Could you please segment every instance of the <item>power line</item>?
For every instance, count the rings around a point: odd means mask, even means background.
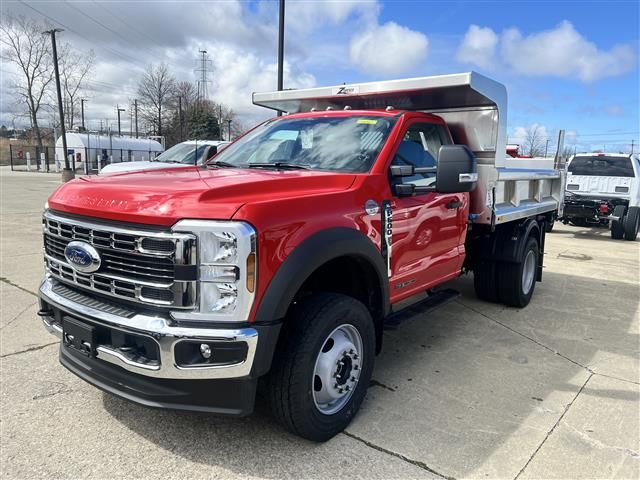
[[[114,14],[107,8],[103,5],[95,0],[91,1],[98,6],[103,10],[108,13],[111,17],[117,20],[129,28],[134,32],[141,38],[145,38],[155,44],[161,44],[158,41],[153,39],[147,35],[137,27],[135,27],[130,24],[123,19],[119,17]]]
[[[137,63],[138,60],[128,55],[112,49],[109,47],[95,43],[95,42],[59,21],[39,10],[27,3],[23,0],[17,0],[21,3],[35,12],[44,17],[48,19],[54,23],[63,27],[67,30],[74,33],[88,42],[95,46],[99,49],[102,49],[122,58],[127,61]]]
[[[71,3],[70,4],[68,0],[65,2],[67,6],[72,8],[78,12],[85,17],[92,21],[106,30],[112,33],[118,37],[122,37],[121,33],[116,31],[94,18]],[[145,47],[142,47],[146,50],[153,55],[155,53]]]

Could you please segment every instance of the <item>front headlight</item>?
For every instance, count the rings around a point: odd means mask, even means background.
[[[199,311],[173,311],[172,316],[177,320],[202,321],[247,321],[253,303],[256,279],[256,233],[252,226],[244,222],[228,221],[183,220],[176,223],[171,230],[178,232],[187,232],[197,235],[199,302]]]

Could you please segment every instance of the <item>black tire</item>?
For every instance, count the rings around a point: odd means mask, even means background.
[[[555,220],[547,220],[545,223],[545,232],[548,233],[552,231],[554,226]]]
[[[366,394],[373,370],[375,351],[375,328],[370,313],[362,303],[348,296],[332,293],[315,293],[292,307],[280,339],[277,352],[267,382],[267,392],[274,417],[290,431],[306,439],[323,443],[344,430],[355,416]],[[329,336],[335,329],[346,324],[355,327],[362,340],[361,372],[357,383],[349,399],[340,410],[332,414],[324,414],[316,405],[314,398],[314,370],[318,356]]]
[[[499,300],[507,306],[522,308],[528,305],[535,289],[538,262],[540,253],[537,240],[532,237],[528,237],[526,244],[519,262],[504,263],[498,264],[497,278],[498,292]],[[533,255],[534,266],[533,281],[525,292],[523,276],[525,268],[529,269],[531,267],[527,263],[527,259],[529,255]]]
[[[630,241],[635,241],[637,237],[640,225],[640,207],[629,207],[626,215],[623,221],[624,239]]]
[[[479,299],[493,303],[498,302],[497,284],[496,271],[497,267],[495,262],[485,261],[479,261],[474,270],[474,287],[476,295]]]
[[[614,239],[623,239],[625,231],[624,226],[624,219],[626,208],[624,205],[617,205],[614,209],[612,215],[617,217],[620,219],[611,221],[611,237]]]

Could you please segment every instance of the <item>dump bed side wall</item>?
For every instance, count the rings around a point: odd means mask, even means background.
[[[478,165],[478,174],[479,178],[476,189],[471,193],[471,213],[477,215],[473,222],[483,224],[500,224],[536,215],[557,211],[560,216],[562,212],[564,193],[564,171],[549,169],[513,168],[495,168],[490,165]]]

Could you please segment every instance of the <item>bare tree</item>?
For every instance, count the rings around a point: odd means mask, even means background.
[[[0,20],[0,39],[3,57],[17,67],[18,73],[12,88],[17,98],[18,103],[26,106],[32,128],[36,135],[38,147],[43,148],[42,134],[38,122],[38,115],[41,108],[45,103],[45,94],[54,77],[50,47],[50,37],[42,34],[47,27],[22,16],[15,17],[9,16]]]
[[[181,100],[183,111],[187,112],[188,111],[195,106],[198,98],[197,88],[194,84],[188,81],[181,81],[176,83],[174,94],[176,101],[175,105],[177,109],[177,99],[180,98]]]
[[[542,156],[544,152],[545,141],[544,130],[541,126],[537,124],[532,124],[528,129],[524,141],[524,153],[532,157]]]
[[[73,129],[82,90],[88,78],[95,63],[95,55],[92,50],[85,54],[78,52],[72,50],[68,43],[61,48],[59,58],[61,82],[61,86],[65,102],[65,121],[67,129]]]
[[[157,135],[163,135],[162,125],[168,114],[168,109],[175,97],[175,80],[168,68],[167,64],[162,63],[157,65],[151,65],[140,81],[138,87],[138,93],[141,99],[142,115],[146,120],[154,126]]]

